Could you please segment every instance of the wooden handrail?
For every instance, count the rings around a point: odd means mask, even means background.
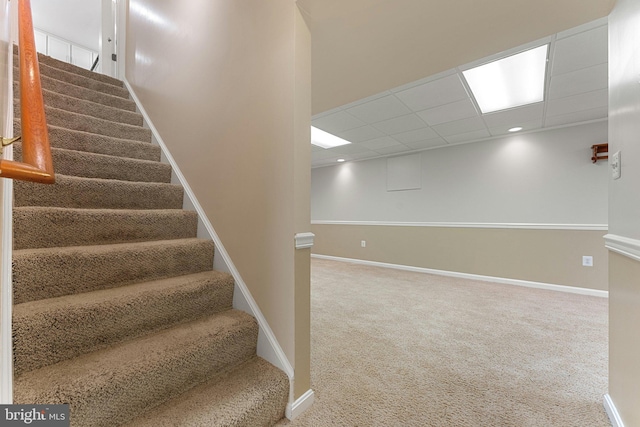
[[[46,121],[37,54],[35,42],[30,0],[18,0],[19,42],[20,80],[20,98],[22,139],[22,162],[6,160],[0,160],[0,177],[9,178],[51,184],[55,182],[55,177]]]

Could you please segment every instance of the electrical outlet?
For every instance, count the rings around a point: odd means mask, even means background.
[[[582,265],[585,266],[592,267],[593,265],[593,257],[591,256],[583,256],[582,259]]]
[[[361,247],[364,248],[366,247],[366,242],[367,241],[363,240],[361,242]]]

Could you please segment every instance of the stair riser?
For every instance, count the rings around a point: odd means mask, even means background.
[[[124,372],[117,371],[106,373],[97,372],[92,380],[93,386],[90,390],[81,383],[70,390],[66,387],[46,390],[24,387],[22,377],[15,378],[14,404],[32,402],[69,403],[73,425],[85,427],[113,427],[129,421],[148,409],[159,405],[203,382],[220,372],[231,369],[255,355],[258,330],[257,325],[253,323],[220,335],[210,336],[197,343],[176,349],[169,354],[164,353],[162,359],[153,354],[127,364],[128,371]]]
[[[139,282],[195,273],[212,269],[214,246],[210,241],[184,241],[180,240],[160,245],[145,245],[134,247],[130,245],[86,247],[76,247],[14,251],[13,271],[14,304],[103,289],[107,289]]]
[[[135,102],[128,98],[124,98],[104,93],[51,78],[41,74],[41,83],[43,89],[51,91],[75,98],[87,100],[116,108],[136,112]],[[14,81],[17,81],[19,74],[18,68],[14,67],[13,69]]]
[[[127,181],[144,182],[171,183],[171,165],[160,163],[142,162],[118,157],[104,156],[75,151],[63,150],[55,148],[51,151],[56,173],[64,175],[92,178],[113,179]],[[14,148],[14,159],[22,160],[22,144],[16,144]]]
[[[106,120],[45,106],[45,113],[48,124],[56,126],[118,138],[151,143],[151,130],[139,126],[135,126],[113,122]],[[14,103],[14,117],[19,118],[21,114],[19,106]]]
[[[115,343],[164,329],[173,325],[231,309],[233,296],[233,280],[222,281],[217,277],[207,280],[201,279],[172,288],[158,290],[153,285],[143,291],[108,300],[95,300],[88,302],[73,301],[63,307],[57,307],[45,311],[40,310],[34,315],[28,303],[16,306],[14,312],[13,334],[15,375],[46,366],[87,353],[99,350]],[[91,319],[92,327],[88,329],[81,319]],[[33,335],[40,338],[36,341],[32,340]]]
[[[15,181],[14,206],[41,206],[98,209],[182,209],[183,191],[179,185],[151,183],[136,183],[123,181],[65,177],[61,175],[56,175],[56,184],[52,185],[36,184],[24,181]]]
[[[179,210],[165,211],[140,211],[86,210],[23,207],[14,209],[13,216],[14,240],[14,250],[40,248],[88,245],[101,245],[134,242],[194,238],[197,232],[197,215],[193,212]]]
[[[122,123],[137,126],[143,126],[143,118],[139,113],[107,106],[103,104],[97,103],[91,101],[78,99],[47,90],[43,90],[43,96],[45,105],[67,111],[90,116],[118,123]],[[13,86],[14,92],[14,105],[18,105],[20,93],[18,83],[14,82]]]
[[[82,76],[78,74],[65,71],[58,68],[52,67],[42,62],[39,66],[40,74],[51,78],[95,91],[127,99],[129,96],[127,89],[123,87],[119,87]],[[14,68],[18,66],[19,62],[15,62],[16,58],[14,54]]]
[[[97,72],[93,72],[53,58],[38,52],[38,60],[40,64],[43,64],[69,72],[75,73],[90,78],[119,87],[123,87],[123,82],[114,78]],[[18,49],[16,45],[14,45],[13,53],[14,55],[14,63],[17,64],[18,58]]]
[[[77,131],[49,125],[48,127],[50,143],[52,147],[116,156],[137,159],[155,161],[160,161],[161,157],[161,150],[159,146],[143,142],[119,139],[111,137],[81,131]],[[14,135],[20,135],[21,131],[20,120],[14,120]]]

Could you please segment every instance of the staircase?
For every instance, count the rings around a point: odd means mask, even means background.
[[[35,404],[69,403],[72,426],[269,426],[283,417],[289,390],[287,375],[256,355],[258,324],[252,316],[232,308],[234,282],[230,275],[213,270],[214,247],[212,241],[196,238],[197,213],[182,210],[183,189],[171,183],[171,167],[160,162],[160,148],[151,143],[151,136],[122,82],[45,56],[39,56],[46,112],[56,175],[56,185],[14,182],[14,245],[13,268],[14,308],[14,403]],[[20,116],[18,84],[14,81],[15,116]],[[15,158],[20,159],[22,146],[15,144]],[[20,135],[20,123],[16,119],[14,133]]]

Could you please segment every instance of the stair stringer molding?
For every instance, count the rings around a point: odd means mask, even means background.
[[[304,411],[295,412],[289,409],[298,406],[301,402],[294,402],[294,370],[273,332],[238,271],[184,176],[163,140],[127,79],[123,78],[124,83],[137,107],[139,113],[143,116],[144,126],[150,129],[152,133],[152,143],[159,145],[162,152],[162,161],[171,165],[172,169],[172,183],[182,185],[184,192],[183,208],[187,210],[194,210],[198,215],[198,222],[197,237],[212,240],[215,246],[214,269],[226,272],[233,276],[234,282],[233,308],[241,310],[255,317],[259,326],[259,330],[257,346],[257,355],[263,358],[286,373],[290,382],[289,402],[287,406],[286,416],[290,419],[294,418]]]

